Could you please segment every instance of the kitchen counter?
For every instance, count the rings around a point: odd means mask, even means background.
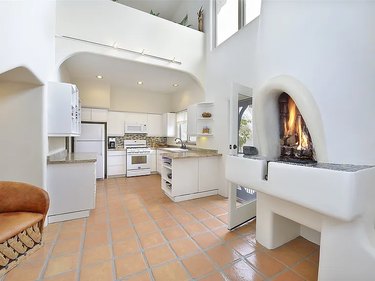
[[[107,149],[107,151],[126,151],[126,148],[116,148],[114,149]]]
[[[170,152],[162,153],[163,158],[164,157],[167,157],[172,159],[187,158],[195,158],[210,157],[214,157],[221,156],[223,155],[214,150],[189,150],[191,151],[177,152]]]
[[[47,164],[62,164],[83,163],[88,163],[93,162],[94,164],[97,160],[96,154],[92,153],[72,153],[62,152],[47,157]]]

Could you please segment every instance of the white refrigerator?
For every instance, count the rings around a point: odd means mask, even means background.
[[[74,153],[97,153],[96,172],[96,178],[103,179],[104,177],[104,166],[105,168],[104,162],[105,156],[104,158],[105,150],[105,124],[81,123],[81,136],[74,138]]]

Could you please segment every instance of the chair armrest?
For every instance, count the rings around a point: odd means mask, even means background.
[[[31,212],[43,214],[45,216],[47,213],[49,206],[49,197],[47,192],[40,188],[26,183],[14,182],[0,181],[0,212]]]

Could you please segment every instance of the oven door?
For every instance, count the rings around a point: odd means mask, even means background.
[[[128,154],[127,157],[127,170],[133,170],[148,169],[150,168],[149,155],[150,154]]]

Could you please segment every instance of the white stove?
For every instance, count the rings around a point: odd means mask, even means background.
[[[129,177],[146,175],[150,175],[150,161],[149,156],[152,150],[146,146],[146,140],[124,140],[124,147],[126,148],[127,162],[127,171],[126,176]]]

